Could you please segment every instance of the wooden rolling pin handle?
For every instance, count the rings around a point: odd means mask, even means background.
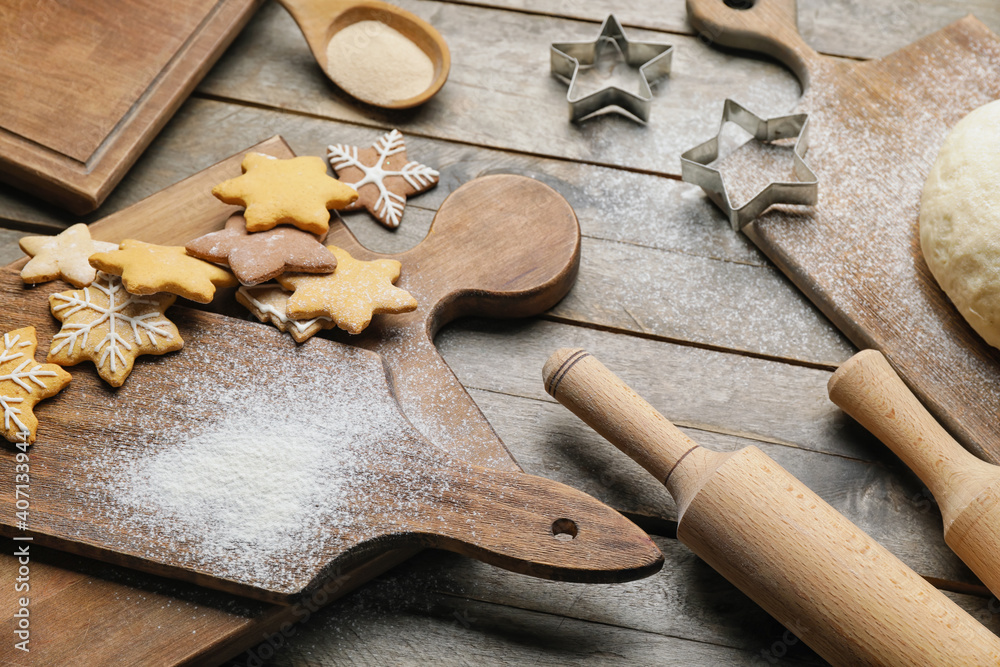
[[[678,539],[834,665],[892,665],[941,664],[1000,665],[1000,640],[756,447],[747,447],[733,454],[719,454],[695,445],[588,353],[581,350],[558,350],[544,367],[546,390],[668,486],[678,505]]]
[[[565,349],[556,350],[544,366],[543,378],[546,391],[614,445],[638,463],[669,489],[681,512],[699,486],[699,480],[710,474],[728,456],[702,448],[685,435],[595,358],[583,349]]]
[[[945,431],[906,386],[881,353],[875,350],[864,350],[843,363],[829,380],[828,390],[831,400],[889,447],[925,484],[937,500],[947,522],[989,484],[996,483],[998,468],[980,460],[967,451]]]

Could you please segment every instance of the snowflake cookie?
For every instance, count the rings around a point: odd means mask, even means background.
[[[399,261],[384,259],[369,261],[356,260],[344,250],[332,245],[327,247],[337,256],[337,268],[333,273],[324,275],[284,274],[277,279],[282,286],[295,292],[288,300],[287,313],[291,318],[299,320],[321,317],[330,317],[338,327],[354,334],[360,333],[369,325],[373,315],[381,313],[402,313],[416,310],[417,302],[407,291],[393,286],[400,274],[401,265]]]
[[[40,364],[35,361],[37,342],[35,329],[31,326],[4,333],[0,355],[0,406],[3,410],[4,437],[9,441],[31,443],[35,442],[38,422],[32,410],[40,400],[54,396],[70,382],[72,376],[56,364]]]
[[[130,373],[136,358],[144,354],[163,354],[181,349],[183,341],[175,325],[164,316],[164,311],[177,300],[173,294],[160,294],[140,296],[131,294],[125,290],[119,277],[98,272],[93,285],[81,289],[53,294],[49,297],[51,313],[63,323],[62,328],[53,338],[47,360],[64,366],[73,365],[89,359],[96,365],[100,377],[116,388],[121,386]]]
[[[246,231],[244,216],[235,214],[227,222],[223,230],[210,233],[193,240],[186,245],[187,253],[200,259],[228,265],[242,285],[256,285],[289,271],[309,273],[331,273],[336,267],[336,258],[321,242],[326,235],[317,236],[293,227],[286,226],[252,234]]]
[[[217,287],[228,287],[237,285],[237,279],[225,269],[188,255],[184,247],[161,246],[134,240],[124,240],[120,245],[119,249],[105,253],[98,253],[90,257],[90,264],[102,272],[121,276],[125,289],[132,294],[149,295],[167,292],[201,303],[210,303]]]
[[[336,327],[336,323],[328,317],[320,317],[302,320],[291,319],[287,313],[287,305],[290,294],[278,285],[272,283],[268,284],[242,287],[236,292],[236,300],[243,305],[261,322],[270,323],[283,332],[288,332],[296,343],[303,343],[320,330]]]
[[[118,249],[116,244],[92,240],[87,225],[79,223],[68,228],[56,236],[30,236],[22,238],[19,242],[21,249],[32,258],[22,269],[21,276],[25,284],[36,284],[62,278],[75,287],[83,287],[92,283],[95,277],[96,271],[87,261],[91,254]]]
[[[358,195],[355,189],[329,176],[326,165],[321,158],[313,156],[280,159],[258,153],[249,153],[242,162],[243,175],[216,185],[211,192],[224,203],[245,206],[246,229],[250,232],[266,231],[281,223],[288,223],[308,232],[323,234],[329,230],[330,209],[342,209],[356,200]]]
[[[421,193],[435,186],[439,181],[439,172],[418,162],[407,160],[404,136],[395,129],[383,136],[370,147],[360,151],[357,147],[337,144],[328,147],[328,157],[335,174],[358,191],[359,199],[344,210],[365,208],[384,225],[389,228],[399,227],[408,196]]]

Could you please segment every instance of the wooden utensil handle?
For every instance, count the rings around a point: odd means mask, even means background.
[[[765,53],[779,60],[793,71],[805,88],[808,82],[810,63],[817,61],[818,54],[802,40],[797,27],[797,13],[796,0],[738,0],[740,8],[730,6],[722,0],[686,0],[688,20],[705,42]]]
[[[1000,469],[973,456],[948,434],[905,385],[882,354],[875,350],[864,350],[843,363],[828,381],[828,392],[831,400],[887,445],[927,486],[937,500],[947,523],[988,485],[997,481]]]
[[[543,375],[546,391],[645,469],[668,488],[675,499],[680,513],[698,488],[699,481],[708,475],[727,456],[699,447],[588,352],[578,349],[560,349],[553,354],[544,366]]]
[[[757,448],[751,446],[731,455],[719,455],[694,445],[594,358],[581,350],[559,350],[545,366],[546,390],[660,479],[665,475],[677,486],[681,478],[697,482],[683,485],[684,500],[675,495],[679,508],[678,538],[831,663],[839,665],[1000,664],[1000,640]],[[699,451],[707,464],[694,469],[685,463]]]
[[[512,571],[548,579],[594,583],[627,581],[651,575],[662,567],[664,557],[647,534],[619,513],[590,496],[561,483],[530,475],[470,466],[454,471],[437,470],[430,472],[427,488],[441,487],[441,478],[447,475],[448,481],[434,497],[422,498],[417,511],[421,514],[408,520],[425,527],[420,539],[423,545],[454,551]],[[421,484],[407,478],[406,484],[420,488]],[[421,471],[414,469],[411,475],[419,475]]]
[[[580,229],[574,210],[563,196],[547,185],[529,177],[512,174],[494,174],[479,177],[452,192],[440,206],[425,240],[411,250],[396,257],[403,263],[404,271],[400,284],[406,286],[406,267],[448,277],[455,271],[456,257],[463,258],[461,280],[441,280],[438,285],[431,285],[419,296],[436,304],[430,331],[459,316],[523,317],[542,313],[563,298],[577,277],[580,251]]]

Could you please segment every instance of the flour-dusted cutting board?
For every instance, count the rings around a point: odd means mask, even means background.
[[[102,202],[249,19],[260,0],[182,0],[166,3],[149,0],[75,0],[60,3],[31,0],[12,0],[0,8],[0,179],[80,214],[92,211]]]
[[[482,216],[443,235],[436,226],[427,241],[399,257],[405,266],[400,284],[439,308],[423,308],[395,319],[401,335],[377,343],[379,337],[369,336],[365,345],[382,353],[404,412],[434,444],[473,462],[510,471],[518,469],[487,422],[431,344],[434,331],[451,319],[471,312],[514,316],[539,312],[557,301],[571,287],[579,258],[579,229],[571,209],[542,185],[533,183],[518,197],[498,197],[497,180],[484,179]],[[180,583],[173,587],[142,578],[115,576],[89,577],[57,566],[70,560],[51,558],[33,564],[41,600],[33,609],[43,641],[33,652],[33,657],[62,665],[71,656],[75,664],[101,664],[108,654],[118,655],[131,664],[173,664],[228,655],[260,640],[283,623],[296,620],[295,607],[238,606],[224,598],[206,600],[195,616],[183,613],[189,599],[202,599]],[[211,185],[238,174],[242,152],[90,227],[95,237],[113,241],[129,236],[159,243],[179,243],[220,227],[236,207],[225,206],[208,194]],[[413,552],[399,549],[369,561],[354,570],[344,570],[320,595],[333,600]],[[330,240],[362,258],[376,256],[359,246],[341,222],[334,220]],[[250,149],[284,157],[293,155],[284,142],[276,138]],[[436,274],[435,264],[443,271],[434,282],[420,280]],[[471,195],[464,187],[452,195],[452,199]],[[407,271],[416,264],[427,264],[428,271]],[[137,628],[142,630],[144,642],[133,641]],[[80,635],[90,636],[81,655]],[[40,412],[51,408],[48,400],[39,405]],[[272,334],[265,325],[246,324]],[[79,375],[91,372],[84,366],[75,370]],[[129,618],[128,623],[99,620]],[[169,604],[177,594],[182,603]],[[84,619],[78,610],[89,610]]]
[[[689,19],[697,30],[718,44],[768,53],[787,64],[803,82],[805,92],[796,110],[810,113],[808,161],[819,177],[819,203],[809,210],[774,207],[743,230],[858,347],[880,349],[924,403],[973,452],[1000,463],[1000,353],[986,345],[964,321],[935,283],[922,257],[919,244],[918,215],[922,187],[948,129],[970,111],[1000,96],[1000,39],[973,17],[967,17],[880,60],[850,62],[821,56],[804,43],[796,29],[795,0],[756,0],[751,9],[736,10],[717,0],[688,0]],[[734,175],[753,162],[751,151],[738,151],[728,171]]]
[[[420,435],[401,413],[378,353],[316,337],[299,346],[275,329],[213,313],[174,308],[168,314],[187,343],[182,351],[138,362],[122,388],[111,388],[83,365],[74,368],[72,384],[45,409],[37,443],[31,448],[31,505],[27,533],[37,543],[271,602],[291,603],[343,572],[395,548],[428,546],[452,550],[515,571],[547,578],[591,582],[619,581],[643,577],[658,570],[663,558],[646,533],[618,513],[582,492],[546,479],[472,464],[458,451],[441,449]],[[44,341],[59,330],[48,311],[47,295],[65,287],[54,283],[26,291],[14,269],[0,277],[0,309],[16,315],[17,326],[34,326]],[[0,481],[0,531],[9,536],[17,532],[13,474]],[[458,211],[446,201],[436,218],[475,213],[475,208]],[[496,177],[516,189],[523,177]],[[428,376],[424,391],[435,392],[435,378]],[[449,224],[440,224],[439,234],[447,236]],[[4,457],[12,470],[13,451]],[[392,336],[393,324],[382,327]]]

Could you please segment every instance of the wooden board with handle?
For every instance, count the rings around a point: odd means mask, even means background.
[[[123,3],[114,1],[50,3],[16,0],[0,9],[0,125],[0,179],[81,215],[98,207],[258,8],[260,0],[188,0],[167,4],[146,0]]]
[[[453,318],[475,312],[505,316],[527,315],[544,309],[559,299],[572,285],[579,259],[579,229],[574,215],[562,199],[544,195],[549,189],[534,182],[518,197],[500,197],[491,185],[502,182],[500,177],[475,198],[483,206],[481,218],[467,221],[434,240],[445,254],[435,259],[426,242],[398,258],[405,264],[400,285],[436,301],[438,308],[424,308],[396,319],[397,329],[405,333],[379,346],[371,335],[365,344],[383,355],[404,414],[434,443],[474,463],[510,471],[519,469],[470,397],[432,346],[434,332]],[[118,651],[134,664],[220,659],[256,642],[285,623],[301,619],[301,608],[264,606],[234,611],[223,595],[205,604],[198,618],[172,612],[180,607],[163,603],[175,589],[182,598],[191,599],[181,583],[171,584],[142,576],[94,578],[65,569],[68,559],[54,556],[32,564],[40,590],[54,590],[39,613],[54,618],[70,619],[72,609],[85,606],[97,617],[105,613],[121,615],[126,599],[130,623],[104,629],[100,642],[92,642],[93,651],[81,656],[78,638],[71,633],[53,635],[33,657],[60,664],[61,657],[72,655],[77,664],[100,664],[109,651]],[[208,193],[213,184],[239,174],[241,153],[90,226],[94,237],[107,240],[135,237],[151,242],[177,244],[220,227],[237,208],[222,204]],[[317,595],[324,600],[338,597],[414,552],[400,548],[346,571]],[[329,239],[364,260],[377,256],[361,247],[342,223],[334,219]],[[293,154],[279,137],[249,148],[284,158]],[[421,283],[420,278],[434,272],[407,271],[423,261],[445,266],[435,283]],[[525,224],[524,211],[539,211],[545,225]],[[132,641],[131,626],[145,628],[142,646]],[[516,239],[529,237],[541,240],[528,249]],[[461,435],[457,441],[440,435],[450,432]],[[82,366],[76,373],[91,372]]]
[[[882,59],[860,62],[835,60],[816,53],[797,33],[794,0],[760,0],[741,11],[716,0],[687,0],[692,26],[715,43],[769,54],[789,66],[803,82],[804,94],[795,111],[810,113],[808,161],[819,177],[820,199],[815,207],[807,210],[775,206],[743,230],[858,347],[880,349],[914,391],[967,449],[1000,463],[1000,437],[995,426],[1000,411],[1000,353],[986,345],[969,327],[934,281],[921,255],[918,232],[918,212],[923,185],[947,131],[968,112],[1000,96],[1000,39],[971,15]],[[734,153],[733,173],[753,162],[753,150]]]

